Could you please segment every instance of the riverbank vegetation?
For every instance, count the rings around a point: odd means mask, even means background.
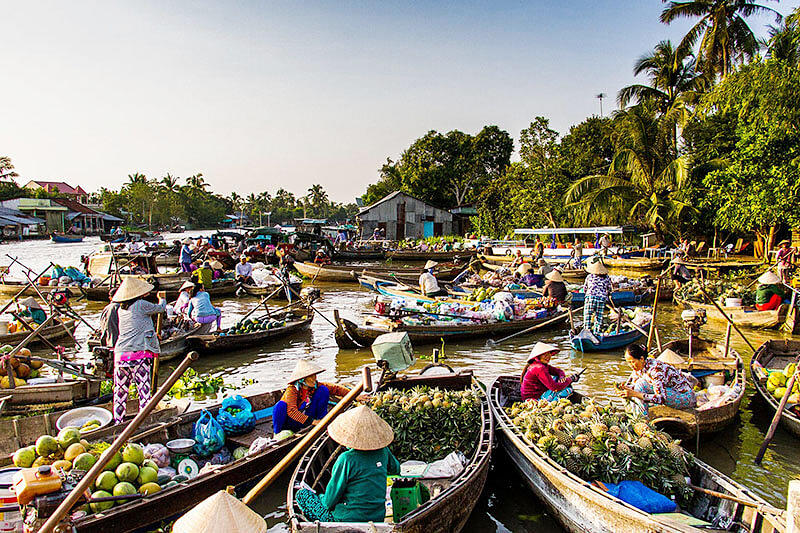
[[[475,136],[458,131],[429,132],[404,151],[397,162],[388,159],[377,182],[366,189],[365,204],[398,189],[445,208],[474,203],[478,213],[472,220],[478,234],[501,237],[517,227],[568,226],[580,224],[631,224],[650,229],[667,241],[686,234],[707,235],[716,231],[739,235],[755,234],[767,249],[772,247],[776,232],[800,226],[800,216],[793,207],[800,203],[800,98],[800,7],[784,18],[770,7],[743,0],[691,0],[667,2],[660,18],[666,24],[685,17],[694,23],[681,42],[662,41],[635,62],[633,72],[647,81],[621,88],[617,96],[619,107],[609,118],[593,116],[574,126],[563,136],[551,128],[547,117],[536,116],[517,138],[519,161],[511,162],[514,145],[510,135],[496,126],[486,126]],[[749,16],[766,13],[776,16],[776,25],[767,28],[767,38],[759,41],[747,22]]]

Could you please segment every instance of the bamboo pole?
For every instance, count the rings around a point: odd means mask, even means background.
[[[5,313],[6,310],[28,289],[32,282],[29,277],[28,283],[11,298],[1,310],[0,308],[0,314]],[[47,267],[34,278],[32,279],[34,283],[52,267],[52,261]]]
[[[754,460],[755,465],[760,465],[760,464],[773,437],[790,395],[792,394],[792,390],[798,375],[797,369],[787,383],[786,390],[775,413],[766,436]],[[795,364],[800,363],[800,356],[795,359]]]
[[[698,284],[698,286],[704,295],[715,307],[723,316],[726,320],[736,331],[750,348],[756,353],[756,349],[745,336],[739,328],[730,318],[727,314],[717,302],[709,296],[702,284]]]
[[[663,277],[659,276],[656,282],[656,287],[653,306],[652,319],[649,331],[647,335],[647,340],[646,351],[649,352],[654,337],[654,333],[656,328],[656,322],[658,305],[660,297],[660,289]]]
[[[489,339],[487,342],[489,345],[494,346],[517,336],[525,334],[555,322],[562,319],[566,316],[570,316],[568,311],[561,314],[542,323],[532,326],[521,331],[517,332],[495,341],[493,339]],[[575,311],[579,311],[583,309],[582,306]]]
[[[194,361],[198,358],[198,353],[193,351],[188,354],[163,385],[137,415],[117,437],[108,449],[104,451],[93,466],[67,496],[40,529],[38,533],[51,533],[61,520],[78,501],[92,484],[113,456],[128,440],[134,433],[138,427],[150,414],[159,402],[190,365]]]
[[[331,409],[325,417],[321,419],[303,439],[274,467],[246,494],[242,501],[246,504],[249,504],[267,488],[292,464],[296,457],[303,453],[327,427],[333,419],[341,413],[365,388],[369,384],[365,383],[369,379],[365,376],[370,373],[368,368],[365,366],[363,370],[364,376],[361,382],[355,387]]]

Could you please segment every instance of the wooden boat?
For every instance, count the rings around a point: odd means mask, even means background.
[[[39,436],[47,434],[54,435],[58,433],[56,422],[60,416],[74,408],[74,405],[66,408],[61,407],[49,412],[28,416],[0,419],[0,468],[12,464],[12,455],[17,449],[34,444]],[[162,421],[173,417],[179,414],[181,410],[178,406],[173,404],[163,403],[158,406],[143,424],[147,425]],[[119,429],[112,426],[81,434],[84,439],[91,440],[102,439]],[[127,406],[128,416],[126,422],[130,421],[138,411],[138,399],[129,399]],[[112,411],[111,394],[105,396],[106,400],[95,405],[97,406]]]
[[[339,348],[357,348],[371,346],[373,341],[381,334],[396,331],[402,331],[407,332],[413,344],[426,344],[448,342],[459,339],[490,337],[497,335],[507,335],[551,320],[556,317],[552,315],[543,318],[535,319],[485,323],[477,322],[456,322],[432,325],[403,325],[384,317],[367,319],[364,325],[360,326],[339,316],[338,310],[334,310],[334,315],[337,326],[335,333],[335,339]],[[548,325],[551,327],[556,327],[566,322],[568,314],[564,313],[559,319]]]
[[[672,350],[682,356],[688,363],[681,365],[672,365],[683,371],[688,372],[702,380],[703,375],[713,371],[723,374],[725,382],[735,393],[721,405],[689,411],[680,410],[661,405],[652,405],[648,411],[649,418],[656,426],[676,437],[683,438],[696,436],[698,430],[703,435],[720,431],[732,423],[738,415],[740,404],[745,394],[746,384],[746,372],[740,356],[730,345],[726,356],[724,343],[692,337],[690,354],[690,340],[686,339],[668,342],[663,348]]]
[[[194,335],[200,335],[204,334],[210,330],[212,325],[213,324],[198,324],[191,328],[186,330],[182,330],[159,341],[160,350],[159,359],[162,362],[171,360],[183,355],[188,352],[187,338]],[[87,341],[87,345],[90,350],[101,345],[99,339],[94,333]]]
[[[46,404],[90,400],[99,396],[101,380],[70,377],[65,377],[63,382],[29,384],[16,387],[12,389],[2,389],[2,396],[9,396],[8,403],[12,405],[23,405]]]
[[[770,340],[762,344],[751,359],[750,368],[755,388],[771,411],[776,412],[779,405],[779,400],[775,399],[767,389],[766,384],[767,376],[764,369],[769,370],[783,369],[790,363],[795,362],[800,353],[800,341],[790,340]],[[787,404],[781,416],[780,423],[796,436],[800,438],[800,408]]]
[[[66,337],[70,337],[74,332],[77,325],[76,320],[69,318],[60,318],[58,323],[40,329],[38,335],[34,340],[30,342],[30,345],[42,345],[41,337],[51,342]],[[14,345],[19,343],[29,335],[30,331],[24,329],[12,333],[8,333],[4,335],[0,335],[0,345],[10,344]],[[33,323],[30,327],[35,327]]]
[[[453,261],[457,259],[469,260],[477,252],[473,250],[431,251],[407,250],[386,251],[386,258],[398,261],[426,261],[430,260],[439,261]]]
[[[661,271],[668,263],[668,258],[629,257],[631,258],[615,257],[603,257],[603,263],[608,267],[613,269],[631,271]]]
[[[178,297],[180,287],[189,277],[181,278],[176,280],[168,279],[164,281],[159,278],[152,275],[145,275],[140,277],[146,281],[154,285],[155,288],[151,294],[151,299],[155,300],[157,291],[165,291],[167,300],[172,300]],[[222,279],[213,281],[212,287],[206,290],[211,298],[217,298],[234,295],[237,289],[237,285],[233,279]],[[116,289],[117,285],[111,286],[107,284],[103,284],[89,287],[82,287],[81,290],[87,299],[93,301],[108,301],[109,297],[109,291]]]
[[[271,294],[279,288],[285,288],[281,283],[271,283],[266,285],[261,286],[245,284],[240,284],[239,286],[246,295],[254,297],[262,298]],[[296,293],[299,294],[302,289],[302,281],[289,283],[290,288]],[[271,297],[278,300],[287,300],[288,298],[285,290],[280,290]],[[292,299],[298,298],[292,293]]]
[[[654,288],[643,288],[634,290],[614,290],[611,294],[611,301],[617,306],[625,306],[638,305],[645,302],[649,299],[652,300]],[[575,291],[571,293],[572,297],[571,301],[573,306],[583,306],[585,299],[585,294],[580,291]]]
[[[0,281],[0,295],[12,297],[28,285],[28,281],[9,280]],[[35,296],[38,294],[33,287],[28,287],[19,296]],[[49,287],[38,287],[42,292],[49,291]]]
[[[332,258],[336,261],[341,261],[345,262],[352,261],[370,261],[381,260],[385,258],[385,252],[381,249],[366,249],[362,250],[335,250]]]
[[[309,327],[313,318],[313,312],[305,309],[304,314],[290,315],[284,326],[278,327],[272,329],[255,331],[251,333],[237,334],[227,334],[223,335],[218,332],[211,334],[188,336],[187,341],[190,348],[204,355],[243,349],[255,346],[260,346],[273,340],[287,336],[298,331]]]
[[[330,282],[352,282],[356,281],[353,273],[366,271],[371,274],[394,278],[416,284],[422,272],[422,268],[410,267],[366,267],[355,265],[318,265],[306,262],[296,262],[295,267],[301,274],[317,281]],[[437,271],[437,280],[448,281],[454,279],[463,269],[462,267],[441,265]]]
[[[233,461],[221,467],[213,473],[202,475],[123,505],[118,505],[100,514],[94,514],[71,520],[69,525],[80,533],[106,533],[112,531],[134,531],[176,516],[187,511],[212,494],[229,486],[239,486],[260,476],[274,465],[303,437],[305,432],[301,432],[286,439],[272,444],[258,454]],[[162,443],[178,438],[191,438],[193,426],[201,414],[201,410],[196,410],[141,430],[130,441],[145,444],[157,442]],[[226,445],[231,452],[237,447],[250,445],[256,438],[273,436],[271,412],[266,418],[258,420],[256,428],[251,432],[242,436],[226,438]],[[271,408],[281,398],[283,391],[277,390],[247,397],[254,411]],[[122,431],[118,426],[114,431],[103,439],[109,441]],[[214,416],[219,412],[220,404],[206,409]],[[34,529],[38,528],[47,517],[40,517]]]
[[[775,328],[780,326],[785,322],[789,308],[787,304],[782,304],[778,309],[774,310],[760,311],[751,306],[741,307],[725,307],[720,305],[731,320],[738,326],[759,329]],[[713,320],[723,322],[727,322],[725,318],[713,304],[709,304],[685,300],[675,297],[675,302],[695,310],[700,309],[705,310],[707,318]]]
[[[301,484],[305,483],[318,493],[323,493],[336,457],[341,450],[340,446],[327,435],[315,443],[301,459],[289,483],[287,494],[287,507],[292,531],[304,533],[412,532],[447,533],[462,531],[485,485],[490,463],[493,441],[494,425],[486,397],[482,395],[482,429],[476,450],[461,473],[452,478],[442,478],[422,482],[431,487],[435,486],[441,490],[437,496],[436,489],[431,490],[432,499],[405,515],[398,523],[328,523],[310,522],[303,515],[294,498],[295,491],[301,488]],[[388,383],[381,389],[390,387],[408,389],[423,384],[453,390],[463,390],[470,387],[478,387],[470,371],[456,374],[427,377],[423,375],[405,377]]]
[[[610,334],[605,334],[598,336],[600,342],[596,344],[589,340],[570,334],[570,341],[574,349],[583,352],[606,351],[618,349],[626,346],[642,338],[643,334],[637,330],[632,328],[628,330],[623,330]],[[646,330],[650,327],[649,323],[642,326],[642,329]]]
[[[70,235],[54,233],[50,236],[53,243],[78,243],[83,241],[84,236],[80,235]]]
[[[562,275],[567,282],[576,283],[582,283],[587,275],[586,269],[567,268],[565,263],[556,267],[561,271]],[[494,261],[487,259],[487,256],[478,256],[483,259],[481,266],[482,270],[496,271],[503,268],[509,268],[509,264],[513,258],[511,258],[507,261]],[[509,256],[489,256],[494,257],[504,258]]]
[[[504,408],[520,400],[518,376],[500,376],[489,387],[489,401],[497,426],[500,444],[530,488],[568,532],[601,533],[620,531],[628,533],[700,533],[704,531],[725,531],[691,525],[687,522],[676,520],[672,514],[663,515],[649,514],[622,501],[568,471],[533,444],[524,439],[523,432],[514,425]],[[711,522],[720,517],[727,522],[726,517],[741,524],[742,530],[754,533],[786,532],[786,517],[758,509],[767,503],[744,487],[696,458],[691,473],[692,484],[752,503],[748,506],[696,492],[686,513],[702,520]],[[576,402],[580,400],[580,394],[573,394]]]

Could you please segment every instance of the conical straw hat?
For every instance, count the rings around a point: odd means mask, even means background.
[[[172,529],[173,533],[264,533],[268,530],[265,520],[234,496],[224,491],[220,491],[205,499],[175,522]]]
[[[390,426],[367,406],[362,405],[352,409],[338,416],[328,427],[328,433],[333,440],[346,447],[358,450],[377,450],[387,446],[394,440],[394,432]]]
[[[517,268],[517,272],[521,275],[525,275],[531,271],[533,270],[533,266],[529,263],[523,263]]]
[[[439,263],[435,261],[431,260],[429,260],[425,263],[424,268],[425,270],[433,268],[437,266],[438,266]]]
[[[545,279],[556,282],[561,282],[565,281],[560,271],[556,269],[554,269],[549,273],[545,275]]]
[[[541,342],[537,342],[533,348],[528,358],[527,362],[529,363],[535,358],[543,354],[561,351],[557,346],[550,344]]]
[[[155,289],[153,285],[135,276],[127,276],[114,294],[112,301],[115,302],[123,302],[143,296]]]
[[[19,302],[20,305],[34,309],[42,309],[41,305],[38,303],[34,297],[27,297]]]
[[[608,270],[602,262],[602,261],[598,256],[589,260],[586,269],[587,273],[592,274],[598,275],[603,274],[607,274]]]
[[[195,284],[190,281],[186,281],[180,286],[179,291],[183,291],[185,289],[193,289],[195,286]]]
[[[757,280],[760,284],[764,285],[768,285],[780,283],[781,279],[775,274],[771,270],[761,275]]]
[[[299,359],[295,368],[288,380],[290,384],[296,381],[303,379],[312,375],[318,374],[324,371],[324,369],[305,360]]]
[[[669,348],[664,350],[658,358],[658,360],[668,364],[675,365],[680,365],[685,363],[685,360],[678,354]]]
[[[215,269],[216,270],[220,270],[224,268],[224,265],[220,262],[215,260],[210,263],[211,268]]]

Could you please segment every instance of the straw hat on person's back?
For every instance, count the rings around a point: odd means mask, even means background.
[[[310,376],[318,374],[324,371],[324,369],[305,360],[299,359],[295,368],[288,380],[289,384],[306,378]]]
[[[267,525],[263,518],[234,496],[224,491],[220,490],[198,504],[175,522],[172,528],[173,533],[266,533]]]
[[[182,291],[186,289],[193,289],[196,285],[190,281],[186,281],[179,287],[179,292]]]
[[[545,279],[555,282],[562,282],[565,280],[564,279],[561,273],[558,269],[555,269],[545,275]]]
[[[215,270],[220,270],[224,268],[224,265],[220,262],[215,260],[211,262],[210,263],[210,267]]]
[[[37,302],[35,298],[31,296],[24,299],[19,302],[22,306],[34,309],[42,309],[41,305]]]
[[[135,299],[143,296],[151,292],[155,287],[151,284],[137,277],[131,276],[127,276],[114,294],[112,301],[119,303]]]
[[[437,265],[438,267],[438,262],[431,260],[429,260],[425,263],[424,268],[426,270],[436,267]]]
[[[781,279],[777,275],[771,271],[767,271],[758,278],[758,283],[764,285],[770,285],[774,284],[781,283]]]
[[[608,270],[605,266],[602,261],[599,257],[594,257],[589,259],[586,268],[587,273],[597,275],[608,274]]]
[[[328,433],[333,440],[343,446],[363,451],[376,450],[386,447],[394,440],[394,432],[390,426],[367,406],[361,405],[338,416],[328,427]]]

